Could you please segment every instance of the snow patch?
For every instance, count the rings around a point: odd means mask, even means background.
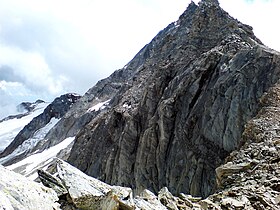
[[[179,21],[175,21],[174,24],[175,28],[178,28],[180,26]]]
[[[76,93],[71,93],[71,95],[73,95],[75,97],[80,97],[80,95]]]
[[[36,117],[42,113],[43,113],[44,109],[50,104],[48,103],[41,103],[36,106],[36,107],[30,114],[23,117],[19,119],[15,118],[14,119],[6,120],[0,123],[0,152],[1,152],[13,141],[16,136],[24,127],[26,125],[35,117]]]
[[[10,154],[0,159],[0,164],[2,164],[15,157],[35,147],[40,141],[44,139],[47,134],[57,123],[60,119],[52,118],[48,124],[42,128],[36,131],[33,137],[26,140],[19,146]]]
[[[103,109],[106,108],[106,107],[109,103],[110,100],[109,100],[102,102],[95,105],[88,109],[87,112],[89,112],[98,111]]]
[[[64,140],[60,143],[43,151],[44,152],[34,154],[16,163],[6,167],[9,168],[7,169],[18,171],[17,169],[21,170],[19,172],[24,175],[34,180],[35,179],[37,178],[37,169],[39,169],[42,165],[45,166],[46,162],[50,163],[52,160],[61,150],[66,148],[74,141],[75,137],[69,137]]]
[[[126,103],[123,104],[123,108],[125,108],[130,109],[131,107],[131,105],[129,105]]]

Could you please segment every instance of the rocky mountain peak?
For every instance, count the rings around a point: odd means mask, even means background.
[[[99,99],[106,101],[110,99],[109,105],[100,112],[95,112],[77,136],[69,158],[69,162],[88,174],[111,184],[125,185],[133,188],[138,192],[146,188],[156,193],[166,185],[174,195],[183,192],[198,196],[206,196],[213,192],[216,186],[215,175],[215,168],[219,166],[232,151],[239,147],[246,122],[256,115],[259,108],[259,98],[279,79],[278,56],[263,45],[261,41],[254,35],[251,27],[240,22],[232,17],[219,6],[218,1],[208,1],[204,0],[197,6],[192,2],[178,20],[165,28],[128,63],[124,68],[117,71],[91,88],[71,112],[84,116],[90,104],[96,104]]]
[[[72,93],[69,93],[62,95],[59,97],[55,98],[53,102],[47,107],[46,112],[47,112],[53,117],[57,118],[61,118],[77,100],[81,98],[81,96],[77,94]]]
[[[36,101],[32,103],[33,102],[24,102],[20,103],[17,107],[17,110],[20,112],[31,112],[37,105],[41,103],[45,103],[46,102],[40,99],[39,99],[37,100]]]
[[[200,3],[203,4],[212,5],[219,6],[219,1],[217,0],[201,0]]]
[[[251,45],[255,45],[255,43],[262,44],[262,42],[254,35],[252,27],[242,23],[237,20],[233,18],[225,11],[220,7],[218,1],[200,1],[197,7],[196,3],[191,3],[186,10],[180,17],[179,20],[174,23],[175,31],[180,31],[180,36],[185,36],[187,40],[184,42],[195,42],[194,46],[198,47],[197,52],[202,53],[208,51],[223,42],[227,39],[236,40],[236,41],[241,40]],[[195,51],[195,48],[191,49]]]

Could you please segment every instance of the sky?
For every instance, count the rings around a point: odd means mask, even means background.
[[[125,66],[144,45],[148,43],[156,34],[170,23],[177,20],[191,1],[189,0],[89,0],[0,0],[0,118],[16,112],[16,105],[23,101],[34,101],[39,98],[50,102],[55,97],[67,92],[74,92],[83,94],[99,80],[108,76],[114,71]],[[278,41],[280,34],[277,23],[280,18],[279,10],[280,6],[280,0],[220,0],[220,5],[234,17],[242,22],[253,26],[255,34],[268,46],[280,51],[280,42]],[[196,4],[198,0],[193,0]]]

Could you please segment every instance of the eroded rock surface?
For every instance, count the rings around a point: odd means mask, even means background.
[[[279,82],[260,98],[261,108],[257,115],[246,124],[242,139],[244,144],[240,149],[231,153],[229,157],[226,158],[227,163],[221,166],[216,169],[218,186],[221,191],[215,195],[211,196],[211,199],[217,203],[221,203],[223,207],[235,206],[241,209],[280,209],[280,143],[279,139],[280,119],[280,87]]]
[[[52,171],[57,175],[54,176],[44,171],[39,171],[39,177],[44,185],[52,188],[56,191],[60,198],[60,203],[62,203],[62,208],[67,209],[71,203],[73,208],[93,210],[100,209],[108,210],[109,209],[118,209],[121,205],[123,209],[126,207],[133,210],[134,203],[132,199],[132,190],[128,188],[116,186],[111,186],[96,179],[88,176],[69,164],[63,161],[64,160],[57,159],[55,164],[56,170]]]

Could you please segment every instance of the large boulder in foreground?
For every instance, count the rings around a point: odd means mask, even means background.
[[[40,184],[30,180],[23,176],[7,169],[0,165],[0,209],[11,210],[33,210],[37,209],[46,210],[56,210],[60,209],[59,204],[55,201],[59,201],[57,195],[55,191]]]
[[[125,207],[129,209],[133,209],[132,206],[134,206],[132,198],[132,190],[128,188],[116,186],[111,186],[92,177],[90,177],[83,173],[81,171],[60,159],[56,159],[54,172],[55,171],[57,176],[51,175],[50,173],[40,170],[39,173],[39,177],[45,186],[52,187],[56,191],[60,198],[60,203],[62,203],[62,208],[71,204],[74,208],[90,210],[101,209],[107,210],[108,209],[117,209],[121,206]]]
[[[190,209],[193,207],[200,208],[200,206],[197,202],[201,200],[200,198],[193,198],[193,196],[181,194],[180,198],[172,195],[167,188],[163,188],[157,195],[146,189],[137,196],[133,197],[132,189],[118,186],[112,186],[100,181],[81,172],[81,171],[62,160],[57,159],[55,165],[52,165],[52,174],[42,170],[39,171],[39,178],[45,186],[53,188],[57,193],[60,199],[61,207],[64,210],[74,209],[91,210],[107,210],[111,209],[130,210],[141,210],[139,209],[151,210],[184,209]]]

